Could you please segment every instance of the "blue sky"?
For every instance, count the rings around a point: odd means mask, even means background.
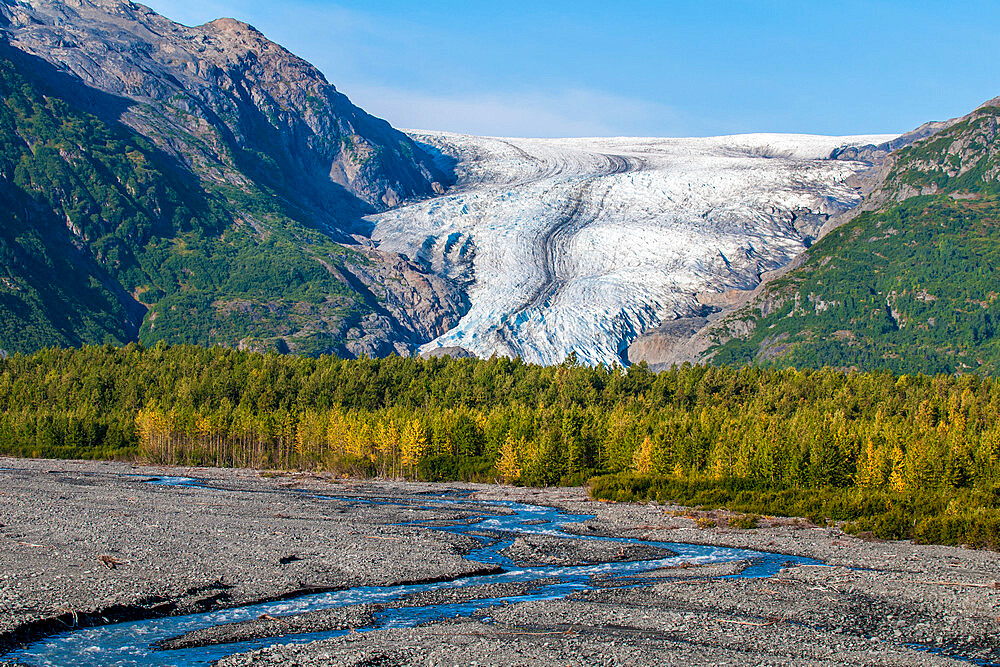
[[[546,1],[522,2],[355,0],[145,0],[151,7],[170,18],[192,26],[224,15],[247,21],[273,39],[318,66],[332,83],[359,105],[399,127],[448,130],[480,134],[535,136],[627,135],[637,136],[689,136],[761,131],[832,134],[904,132],[928,120],[959,116],[1000,93],[1000,69],[997,65],[1000,3],[848,0],[635,2]]]

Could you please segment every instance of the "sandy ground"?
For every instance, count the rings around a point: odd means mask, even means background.
[[[475,546],[473,539],[395,523],[422,519],[445,522],[469,515],[459,508],[426,510],[403,506],[358,504],[311,497],[300,488],[337,496],[408,497],[462,487],[481,499],[518,500],[596,516],[573,528],[579,533],[748,548],[816,558],[826,565],[790,567],[767,579],[719,579],[742,568],[741,564],[671,568],[645,576],[643,586],[624,588],[620,579],[564,599],[501,605],[477,612],[474,616],[411,629],[384,629],[296,646],[275,647],[222,660],[221,665],[590,665],[662,664],[859,665],[969,664],[947,656],[1000,664],[1000,559],[995,552],[860,540],[836,530],[783,519],[765,520],[758,529],[699,528],[687,509],[649,504],[608,504],[588,501],[582,489],[526,489],[490,486],[357,482],[233,470],[144,468],[115,463],[0,460],[0,651],[67,627],[241,605],[316,590],[452,578],[491,569],[461,557]],[[376,606],[361,605],[282,619],[266,618],[207,630],[175,640],[177,646],[368,625]],[[532,537],[518,540],[507,553],[518,562],[559,564],[659,556],[643,547],[625,551],[571,541]],[[413,605],[522,593],[533,586],[508,584],[423,593],[396,604]],[[159,473],[209,479],[213,488],[153,486],[144,481]]]

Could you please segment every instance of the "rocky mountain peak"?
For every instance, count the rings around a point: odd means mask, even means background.
[[[125,0],[0,0],[0,55],[1,119],[0,209],[8,214],[0,228],[0,256],[6,258],[0,288],[0,348],[24,350],[105,340],[195,342],[311,354],[405,354],[454,325],[467,303],[454,285],[393,254],[380,251],[356,235],[370,229],[360,216],[441,191],[450,180],[444,165],[407,136],[355,106],[314,67],[245,23],[226,18],[191,27],[168,20],[145,6]]]
[[[987,101],[977,107],[977,111],[990,107],[1000,107],[1000,95]]]
[[[199,27],[206,30],[213,30],[222,33],[240,34],[241,35],[251,34],[263,38],[263,35],[253,26],[249,24],[233,18],[223,17],[206,23]]]
[[[228,17],[190,28],[166,19],[143,5],[125,0],[6,0],[0,3],[0,14],[8,25],[1,29],[11,47],[28,56],[25,62],[42,62],[96,90],[113,96],[76,95],[89,111],[104,118],[121,121],[153,141],[208,182],[244,188],[250,182],[261,184],[292,200],[295,207],[312,212],[319,226],[335,231],[360,215],[393,206],[405,199],[438,193],[451,180],[425,151],[405,135],[353,105],[314,66],[271,41],[252,26]],[[58,89],[65,81],[49,72],[49,84]]]

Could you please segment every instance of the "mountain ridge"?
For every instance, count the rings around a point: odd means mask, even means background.
[[[189,166],[202,177],[219,182],[233,182],[249,157],[278,161],[278,174],[259,168],[254,175],[272,180],[269,185],[309,186],[315,209],[335,214],[348,205],[338,188],[343,188],[376,210],[397,204],[403,197],[424,196],[443,190],[448,178],[406,135],[355,107],[312,65],[269,40],[250,25],[227,17],[193,27],[178,25],[142,5],[124,0],[80,0],[74,4],[39,0],[21,2],[7,1],[0,5],[8,20],[5,32],[12,47],[43,59],[72,74],[89,87],[132,101],[117,118]],[[177,132],[197,136],[201,141],[178,143]],[[243,156],[242,151],[267,155]],[[410,165],[401,152],[410,153]]]
[[[947,122],[932,135],[892,154],[883,166],[881,180],[851,214],[785,272],[701,335],[710,359],[719,364],[830,365],[864,369],[886,368],[900,372],[996,372],[998,366],[993,284],[998,258],[998,239],[992,225],[998,213],[998,158],[997,129],[1000,98],[991,99],[962,117]]]
[[[224,18],[189,28],[128,0],[0,0],[0,51],[6,88],[0,198],[9,212],[0,289],[0,347],[12,351],[95,342],[193,343],[306,354],[369,355],[506,355],[549,365],[571,358],[591,364],[669,363],[727,357],[717,352],[727,341],[752,336],[755,318],[732,315],[759,299],[761,317],[787,302],[771,298],[768,285],[796,275],[843,225],[916,197],[935,197],[962,172],[979,144],[938,160],[938,176],[923,178],[935,164],[904,170],[899,160],[974,116],[925,124],[901,136],[829,137],[751,134],[693,139],[647,138],[548,139],[477,137],[441,132],[401,132],[355,106],[313,66],[240,21]]]
[[[140,328],[122,320],[103,334],[62,331],[52,323],[35,343],[11,326],[15,338],[0,342],[10,350],[29,350],[41,344],[140,340],[215,344],[306,353],[334,352],[346,356],[406,353],[450,323],[464,308],[462,295],[444,281],[395,256],[360,244],[354,234],[359,216],[396,204],[403,197],[425,197],[444,190],[451,180],[442,163],[386,123],[353,106],[314,68],[240,21],[222,19],[193,29],[172,22],[141,5],[123,0],[82,0],[70,3],[4,0],[0,5],[2,54],[34,92],[32,105],[59,98],[65,103],[47,125],[98,127],[83,117],[93,113],[103,128],[147,141],[162,174],[175,176],[210,206],[177,225],[161,225],[159,233],[117,246],[111,255],[98,245],[108,243],[116,218],[88,188],[115,189],[121,185],[112,170],[90,185],[73,173],[79,165],[63,149],[39,173],[61,174],[66,186],[23,182],[29,191],[73,194],[40,202],[35,216],[62,220],[78,249],[70,253],[65,243],[37,251],[36,260],[78,265],[46,254],[90,255],[90,277],[99,268],[116,295],[91,315],[106,322],[112,310],[124,308],[143,321]],[[57,129],[46,134],[50,142],[76,144],[72,152],[87,156],[87,138],[73,138]],[[42,307],[20,300],[14,290],[7,297],[28,315]],[[73,215],[97,219],[90,232]],[[12,146],[22,142],[16,127],[10,127]],[[52,221],[31,223],[55,231]],[[240,276],[259,275],[258,286]],[[73,198],[91,202],[85,211]],[[157,206],[146,212],[159,218]]]

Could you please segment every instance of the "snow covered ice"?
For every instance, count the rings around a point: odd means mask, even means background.
[[[803,251],[825,218],[856,206],[861,196],[846,180],[869,165],[827,158],[837,147],[884,143],[891,135],[839,137],[763,134],[702,138],[655,138],[519,139],[479,137],[446,133],[410,132],[415,139],[456,160],[459,183],[445,195],[372,216],[373,238],[384,249],[401,253],[466,286],[471,308],[456,326],[421,349],[459,346],[479,356],[508,355],[543,364],[559,363],[572,351],[585,363],[627,363],[627,347],[640,333],[667,320],[700,312],[698,292],[754,288],[762,272],[778,268]]]

